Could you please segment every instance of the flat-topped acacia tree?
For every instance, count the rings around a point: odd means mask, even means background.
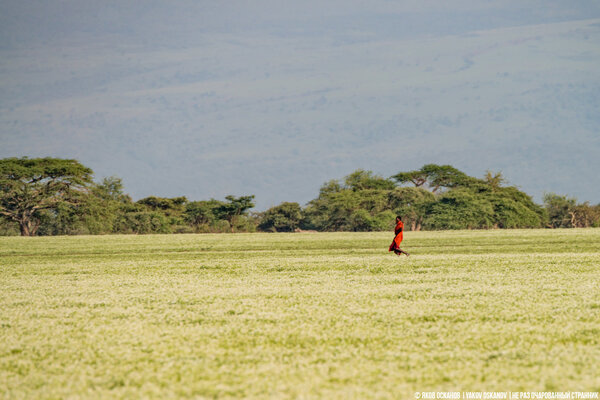
[[[411,183],[418,187],[429,187],[434,194],[441,188],[450,188],[460,186],[467,186],[478,181],[477,179],[470,177],[461,171],[449,165],[444,165],[428,164],[423,166],[420,170],[405,172],[401,172],[391,177],[400,184]]]
[[[53,210],[61,203],[75,203],[74,194],[85,190],[88,184],[92,183],[92,170],[84,166],[75,160],[52,158],[28,158],[10,158],[0,159],[0,214],[7,218],[17,222],[20,226],[21,236],[34,236],[40,224],[39,213],[43,210]]]

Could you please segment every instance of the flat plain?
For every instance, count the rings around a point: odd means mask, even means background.
[[[0,398],[414,398],[415,391],[600,391],[600,229],[566,230],[506,230],[434,232],[407,232],[403,246],[412,256],[399,257],[387,252],[391,233],[337,233],[103,236],[0,238]]]

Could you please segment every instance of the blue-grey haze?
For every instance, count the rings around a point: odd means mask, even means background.
[[[479,178],[488,170],[502,171],[507,179],[540,201],[544,192],[557,192],[600,203],[600,1],[486,1],[476,0],[400,2],[388,1],[182,1],[0,0],[0,156],[49,156],[75,158],[94,169],[97,178],[113,175],[122,177],[127,191],[135,197],[184,195],[193,200],[255,193],[258,210],[286,201],[305,202],[315,197],[322,183],[362,168],[387,176],[428,163],[450,164]]]

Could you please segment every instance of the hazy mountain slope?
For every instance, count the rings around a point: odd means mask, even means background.
[[[314,197],[323,182],[365,167],[387,176],[431,162],[448,163],[480,177],[487,169],[502,170],[509,180],[540,199],[543,190],[564,193],[599,202],[600,136],[600,9],[591,2],[575,2],[567,7],[558,2],[530,3],[530,9],[517,2],[488,2],[462,1],[447,9],[444,2],[428,2],[428,7],[359,3],[333,4],[327,8],[309,2],[292,11],[266,1],[253,8],[230,2],[233,9],[208,8],[196,2],[148,3],[143,10],[132,3],[110,2],[101,7],[87,2],[36,3],[3,2],[0,23],[0,157],[20,155],[74,157],[93,168],[98,176],[115,174],[124,178],[127,190],[135,197],[188,195],[192,200],[229,194],[256,194],[259,209],[285,201],[306,201]]]

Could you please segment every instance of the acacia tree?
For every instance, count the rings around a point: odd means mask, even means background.
[[[234,232],[234,223],[237,218],[245,214],[247,211],[255,206],[254,202],[253,204],[254,195],[237,197],[229,195],[224,198],[228,201],[223,204],[215,210],[219,218],[220,219],[224,219],[228,221],[231,228],[231,232]]]
[[[259,228],[265,231],[288,232],[293,232],[299,225],[302,219],[302,210],[299,204],[295,202],[284,202],[279,205],[272,207],[263,214]]]
[[[370,189],[387,190],[392,190],[395,186],[394,182],[390,180],[374,174],[372,171],[367,171],[360,169],[347,176],[344,178],[345,187],[354,191]]]
[[[197,228],[202,225],[207,225],[211,223],[216,219],[215,210],[223,205],[223,202],[213,199],[206,201],[194,201],[187,203],[184,213],[184,220],[188,223]]]
[[[391,177],[400,184],[411,183],[418,187],[428,186],[434,194],[441,188],[449,188],[471,184],[477,180],[465,174],[461,171],[449,165],[444,165],[428,164],[423,166],[420,170],[405,172],[401,172]]]
[[[600,225],[600,205],[594,207],[589,204],[589,202],[577,203],[577,199],[552,193],[548,193],[544,195],[544,202],[549,218],[549,227],[554,228],[582,228]]]
[[[21,236],[34,236],[40,223],[39,215],[44,210],[55,210],[61,202],[74,204],[77,202],[73,195],[86,189],[88,184],[92,183],[92,170],[84,166],[75,160],[51,158],[37,158],[31,159],[25,158],[8,158],[0,160],[0,215],[19,223]]]
[[[399,187],[392,191],[388,195],[388,200],[390,207],[397,214],[403,216],[405,225],[410,226],[410,230],[415,231],[421,231],[426,212],[431,203],[435,203],[435,195],[427,190],[420,187]]]
[[[487,170],[485,175],[484,176],[484,181],[490,186],[492,191],[497,191],[503,184],[507,183],[506,179],[503,176],[501,172],[499,172],[495,173],[489,170]]]

